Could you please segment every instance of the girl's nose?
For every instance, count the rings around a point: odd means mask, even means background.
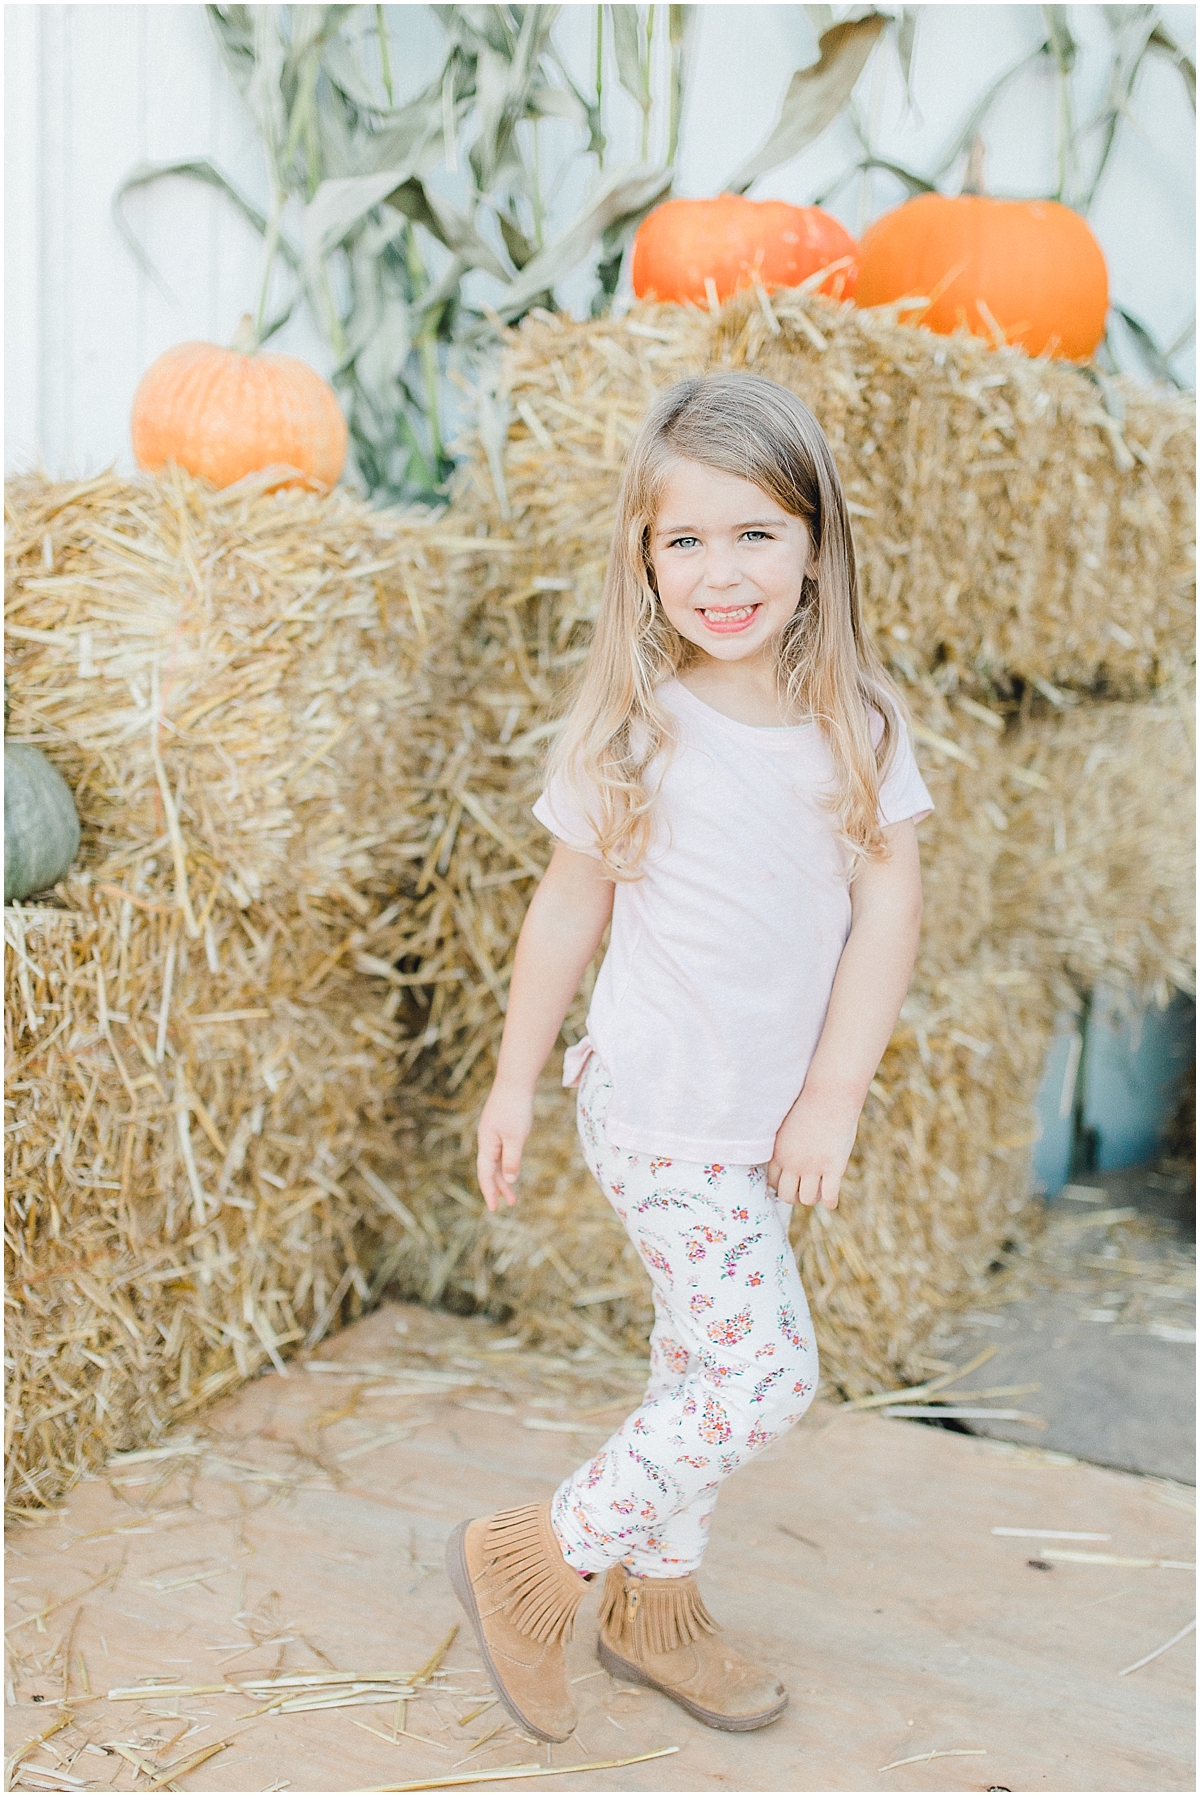
[[[723,591],[741,584],[742,575],[735,556],[726,552],[712,551],[707,558],[705,568],[705,583],[708,588],[715,591]]]

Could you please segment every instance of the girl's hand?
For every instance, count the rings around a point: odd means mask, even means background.
[[[481,1114],[478,1129],[477,1176],[488,1210],[496,1212],[501,1195],[510,1207],[516,1203],[514,1183],[519,1173],[523,1147],[533,1128],[533,1096],[496,1083],[492,1087]]]
[[[829,1211],[837,1207],[840,1183],[853,1147],[861,1105],[849,1098],[804,1089],[777,1131],[773,1157],[767,1167],[767,1185],[782,1202],[813,1205],[819,1200]]]

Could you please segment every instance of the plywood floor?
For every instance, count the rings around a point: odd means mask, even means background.
[[[569,1656],[582,1718],[574,1740],[550,1749],[519,1737],[488,1702],[478,1651],[465,1625],[393,1738],[395,1704],[253,1717],[260,1704],[239,1693],[184,1694],[198,1686],[280,1674],[415,1672],[461,1618],[441,1564],[445,1540],[460,1518],[543,1497],[634,1406],[640,1366],[525,1356],[488,1324],[388,1304],[319,1349],[315,1364],[262,1378],[216,1409],[173,1456],[131,1459],[80,1485],[45,1523],[10,1531],[8,1753],[65,1715],[68,1723],[23,1758],[12,1781],[24,1789],[149,1789],[165,1769],[220,1741],[223,1749],[164,1786],[199,1791],[361,1791],[535,1762],[552,1775],[476,1786],[486,1791],[1193,1791],[1193,1634],[1130,1676],[1117,1674],[1180,1631],[1195,1613],[1191,1571],[1043,1556],[1078,1549],[1126,1560],[1194,1561],[1194,1519],[1184,1487],[1025,1448],[818,1404],[795,1431],[732,1479],[723,1492],[701,1585],[711,1609],[741,1643],[777,1667],[792,1695],[783,1719],[753,1736],[713,1733],[657,1694],[621,1688],[594,1660],[594,1595],[585,1601]],[[997,1526],[1108,1535],[1094,1544],[993,1533]],[[578,1773],[571,1766],[667,1748],[677,1752],[620,1768]],[[160,1694],[114,1702],[107,1691],[155,1682]]]

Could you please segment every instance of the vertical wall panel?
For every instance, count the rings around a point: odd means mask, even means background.
[[[41,326],[36,441],[48,469],[70,471],[73,440],[72,379],[74,298],[70,262],[70,217],[72,202],[74,151],[70,100],[71,50],[70,15],[74,8],[49,6],[39,8],[38,82],[40,91],[39,176],[36,195],[39,241],[39,279],[38,308]]]
[[[8,5],[4,10],[4,48],[7,67],[20,73],[7,84],[4,126],[5,136],[4,194],[7,242],[4,263],[5,324],[5,464],[10,470],[35,465],[41,460],[37,426],[41,358],[39,188],[40,159],[39,8],[32,5]]]
[[[81,474],[91,474],[118,458],[127,459],[129,407],[140,369],[143,279],[132,256],[121,241],[111,215],[112,194],[119,178],[142,154],[141,79],[145,15],[154,8],[79,5],[69,8],[71,73],[68,97],[72,149],[64,274],[71,294],[70,420],[57,455]],[[130,222],[138,229],[146,209],[144,201],[129,208]],[[103,154],[91,153],[91,146],[103,146]]]
[[[257,237],[251,228],[232,217],[237,228],[218,240],[217,208],[229,210],[229,202],[213,190],[184,177],[170,177],[150,192],[147,250],[164,280],[166,292],[152,285],[147,295],[147,363],[178,340],[211,337],[228,342],[237,320],[216,315],[211,267],[218,255],[230,264],[230,275],[248,293],[257,274]],[[212,102],[213,76],[227,83],[201,6],[145,8],[147,14],[145,122],[148,158],[157,162],[191,156],[214,157]],[[252,144],[226,172],[261,200],[261,185]]]

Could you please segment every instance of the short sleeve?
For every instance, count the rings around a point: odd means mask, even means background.
[[[532,807],[533,816],[570,849],[602,859],[593,828],[577,796],[563,775],[559,774],[551,779]]]
[[[933,801],[919,771],[907,726],[901,723],[892,763],[880,787],[878,816],[880,825],[888,826],[910,818],[917,824],[934,811]],[[872,714],[872,737],[877,742],[882,731],[882,720],[876,712]]]

